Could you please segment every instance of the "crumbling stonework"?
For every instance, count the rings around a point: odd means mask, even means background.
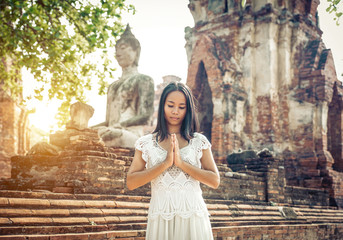
[[[287,185],[306,188],[325,189],[330,193],[331,204],[343,207],[342,183],[343,178],[342,135],[342,84],[337,78],[331,51],[326,48],[321,38],[322,32],[319,27],[317,14],[318,0],[306,1],[291,1],[251,0],[242,8],[239,1],[222,1],[203,0],[199,1],[190,1],[189,7],[195,21],[195,27],[186,29],[186,46],[189,62],[187,84],[191,87],[201,106],[202,130],[206,132],[212,142],[214,155],[218,163],[224,162],[227,155],[242,149],[246,150],[267,148],[284,160]]]
[[[138,194],[145,195],[150,193],[150,184],[135,191],[128,191],[125,184],[125,176],[128,168],[132,162],[133,150],[122,148],[110,148],[106,147],[99,137],[96,131],[88,128],[83,130],[67,129],[56,134],[58,136],[51,136],[53,144],[41,143],[36,144],[26,155],[18,155],[11,158],[12,170],[12,178],[1,181],[0,189],[27,191],[46,191],[58,193],[93,194]]]
[[[241,9],[238,1],[191,1],[190,8],[197,24],[187,35],[190,66],[188,82],[200,102],[202,128],[211,141],[222,182],[217,190],[202,185],[203,192],[211,217],[214,239],[342,239],[343,235],[343,206],[342,174],[343,170],[341,138],[342,87],[335,74],[331,54],[320,40],[320,33],[315,16],[319,1],[247,1],[247,8]],[[125,186],[125,175],[133,159],[134,149],[106,147],[99,137],[96,131],[88,128],[88,120],[93,110],[83,105],[84,112],[70,111],[75,114],[65,130],[50,135],[50,144],[38,143],[25,154],[12,157],[12,179],[0,179],[0,235],[0,239],[29,239],[33,238],[56,239],[143,239],[145,235],[147,211],[150,192],[149,184],[130,192]]]
[[[10,97],[9,93],[2,89],[2,85],[0,82],[0,178],[10,178],[11,169],[10,162],[10,157],[19,154],[23,154],[29,149],[30,145],[30,141],[28,123],[28,116],[27,111],[14,100]],[[19,96],[18,100],[19,102],[21,98]]]
[[[0,181],[0,190],[38,191],[46,191],[58,193],[89,194],[130,194],[139,194],[144,195],[149,194],[150,190],[149,184],[135,191],[128,191],[126,187],[125,180],[126,173],[132,161],[134,150],[125,148],[107,148],[99,136],[97,130],[88,128],[88,121],[94,110],[89,105],[77,102],[71,106],[71,122],[68,123],[65,130],[50,134],[50,139],[49,143],[43,142],[38,143],[31,148],[25,155],[18,155],[11,157],[11,179]]]
[[[101,239],[109,239],[113,236],[133,237],[131,239],[141,239],[145,236],[148,202],[150,195],[150,183],[130,192],[125,185],[125,176],[133,159],[134,149],[116,148],[106,147],[95,130],[88,128],[88,116],[81,111],[88,112],[88,107],[80,107],[73,118],[76,122],[67,125],[66,130],[50,135],[50,144],[42,142],[32,147],[25,156],[21,155],[12,157],[12,179],[0,179],[0,235],[5,235],[5,239],[25,239],[30,236],[69,239],[95,237]],[[214,189],[202,185],[203,192],[211,217],[214,239],[231,237],[236,239],[254,236],[262,236],[268,239],[283,239],[301,236],[305,239],[339,239],[342,235],[342,210],[329,206],[330,194],[325,190],[286,185],[286,172],[284,159],[275,156],[267,149],[257,152],[253,150],[230,154],[227,158],[230,168],[225,164],[217,163],[221,178],[220,188]],[[259,228],[251,227],[259,223]],[[82,115],[86,118],[76,118]]]

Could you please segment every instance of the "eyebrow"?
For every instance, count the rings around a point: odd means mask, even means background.
[[[174,104],[176,103],[170,100],[166,101]],[[180,105],[187,105],[184,103],[180,103]]]

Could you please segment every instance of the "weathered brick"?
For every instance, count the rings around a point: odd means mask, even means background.
[[[70,215],[70,211],[67,209],[32,209],[31,212],[32,215],[39,216],[68,216]]]
[[[11,239],[12,240],[24,240],[28,239],[24,236],[0,236],[0,239],[7,240]]]
[[[4,217],[0,217],[0,225],[8,225],[12,224],[11,220],[8,218]]]
[[[8,199],[6,198],[0,197],[0,206],[5,206],[5,207],[9,205]]]
[[[138,232],[136,231],[116,231],[112,232],[108,232],[107,234],[107,238],[119,238],[130,237],[134,237],[138,235]]]
[[[50,240],[87,240],[89,239],[88,234],[67,234],[65,235],[52,235],[50,236]]]
[[[111,208],[116,206],[114,202],[115,201],[84,201],[87,208],[96,207],[98,208],[107,207]]]
[[[48,224],[52,223],[52,219],[48,217],[11,217],[10,220],[16,225],[35,225],[40,224],[45,225],[43,224]]]
[[[4,217],[21,216],[30,216],[32,215],[32,211],[29,209],[0,209],[0,216]]]
[[[75,207],[83,207],[85,206],[85,202],[81,200],[65,200],[61,199],[57,200],[52,199],[50,200],[49,201],[51,205],[51,206],[56,207],[70,208]]]
[[[50,202],[48,200],[40,199],[34,199],[16,198],[12,198],[8,200],[10,205],[13,206],[24,206],[26,207],[31,206],[48,207],[50,206]]]
[[[49,236],[39,235],[30,235],[32,236],[27,236],[27,239],[30,240],[50,240]]]
[[[89,208],[85,209],[70,209],[70,211],[69,209],[70,215],[75,216],[75,215],[90,216],[101,216],[103,215],[103,211],[102,213],[101,209],[94,209]]]
[[[58,217],[53,217],[52,220],[53,223],[58,224],[89,224],[89,222],[88,218],[84,217],[62,217],[56,218]]]

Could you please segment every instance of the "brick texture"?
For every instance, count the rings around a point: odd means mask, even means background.
[[[316,13],[320,1],[280,1],[269,3],[258,1],[250,1],[242,11],[237,5],[221,3],[213,5],[211,1],[203,1],[199,5],[195,5],[190,8],[196,23],[187,36],[187,52],[189,61],[187,82],[202,105],[209,102],[213,102],[213,108],[205,112],[211,120],[212,129],[203,128],[204,133],[210,136],[216,163],[224,163],[227,155],[243,150],[261,150],[266,148],[273,152],[284,162],[286,185],[304,188],[325,189],[329,194],[329,200],[332,205],[342,207],[341,181],[343,176],[342,115],[342,103],[343,87],[336,74],[331,51],[326,49],[321,37],[322,32],[319,28]],[[209,86],[210,91],[200,88],[204,84]],[[271,190],[275,186],[267,183],[267,188]],[[267,178],[274,177],[271,170]],[[275,196],[268,196],[274,199],[278,194],[276,189]],[[202,17],[197,14],[204,10]]]

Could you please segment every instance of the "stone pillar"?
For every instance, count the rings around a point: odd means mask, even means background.
[[[2,90],[2,86],[0,83],[0,178],[9,178],[11,171],[10,157],[19,154],[24,154],[29,149],[30,145],[29,131],[28,124],[27,111],[15,101],[12,99],[8,93]]]

